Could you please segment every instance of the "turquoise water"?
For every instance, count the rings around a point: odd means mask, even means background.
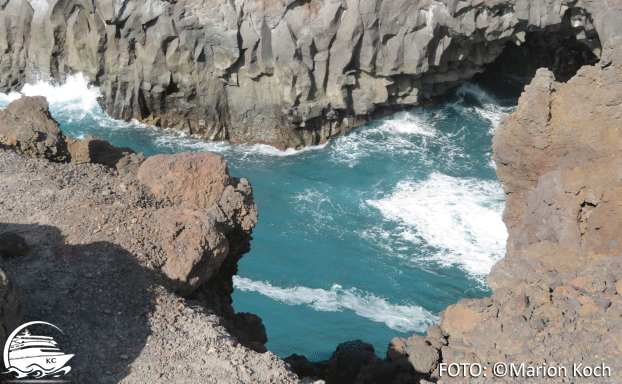
[[[128,146],[149,156],[161,153],[210,150],[226,157],[232,175],[250,179],[261,218],[253,233],[252,250],[239,262],[239,275],[234,278],[236,290],[233,296],[235,311],[255,313],[262,318],[268,334],[267,348],[283,358],[295,352],[316,360],[327,358],[339,343],[360,338],[374,345],[379,356],[383,356],[392,337],[424,332],[428,325],[439,322],[438,312],[463,297],[480,297],[490,294],[484,280],[493,264],[503,256],[507,234],[501,219],[504,195],[496,178],[491,155],[491,139],[501,114],[513,112],[524,80],[497,76],[488,78],[486,83],[466,83],[431,108],[419,108],[370,123],[345,136],[324,145],[303,150],[282,152],[264,145],[232,145],[224,143],[207,143],[133,122],[121,122],[110,119],[97,105],[98,89],[88,86],[85,79],[78,74],[59,87],[41,83],[24,87],[23,94],[46,96],[50,102],[52,115],[59,121],[65,134],[79,139],[91,133],[119,146]],[[0,96],[0,109],[20,95],[10,94]]]

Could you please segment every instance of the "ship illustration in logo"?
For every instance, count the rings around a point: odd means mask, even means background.
[[[36,324],[43,324],[51,326],[59,330],[56,326],[43,322],[31,322],[18,327],[10,336],[7,340],[4,350],[4,363],[8,368],[6,374],[12,373],[17,378],[32,377],[30,378],[57,377],[67,374],[72,368],[64,365],[75,355],[63,353],[57,346],[57,344],[53,337],[33,335],[25,327]]]

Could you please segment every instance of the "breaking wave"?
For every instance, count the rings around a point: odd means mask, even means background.
[[[300,286],[289,288],[276,287],[267,282],[255,281],[235,275],[233,279],[235,288],[242,291],[250,291],[257,292],[274,300],[278,300],[289,305],[306,305],[318,311],[327,311],[334,312],[346,310],[354,311],[358,315],[373,321],[386,324],[389,328],[402,332],[423,332],[427,326],[436,323],[441,320],[419,306],[412,306],[392,304],[385,299],[355,288],[345,289],[341,286],[336,284],[332,286],[330,290]]]

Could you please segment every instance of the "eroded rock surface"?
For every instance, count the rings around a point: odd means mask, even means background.
[[[69,161],[70,156],[67,150],[67,145],[59,125],[51,116],[48,104],[44,97],[38,96],[36,97],[24,97],[10,103],[4,110],[0,111],[0,143],[16,149],[33,157],[48,159],[52,161],[61,162]]]
[[[622,33],[622,26],[612,21],[609,9],[620,6],[617,2],[552,0],[463,1],[351,0],[289,0],[283,1],[241,0],[233,2],[218,2],[198,0],[126,0],[114,2],[107,0],[47,0],[41,1],[7,0],[0,11],[0,39],[2,71],[0,78],[0,91],[19,90],[24,83],[47,75],[61,82],[71,73],[82,72],[102,89],[104,108],[111,116],[124,119],[135,118],[156,125],[199,135],[208,140],[222,140],[267,142],[280,147],[297,147],[319,143],[344,133],[367,121],[367,117],[385,114],[394,108],[415,105],[422,99],[441,93],[479,72],[499,55],[507,42],[523,43],[526,33],[534,31],[561,31],[585,44],[598,57],[601,53],[601,42]]]
[[[141,183],[149,186],[154,194],[162,198],[167,197],[173,204],[185,204],[200,209],[209,207],[217,201],[229,185],[233,184],[233,180],[229,174],[226,162],[221,156],[208,152],[193,154],[186,152],[174,156],[166,155],[158,155],[150,157],[139,169],[138,178]]]
[[[622,195],[621,153],[622,139],[619,129],[622,124],[622,39],[612,39],[606,43],[599,65],[583,67],[568,83],[556,83],[550,70],[541,69],[520,99],[517,112],[502,119],[493,142],[497,173],[506,193],[506,207],[503,218],[509,233],[506,257],[495,265],[487,279],[494,295],[481,300],[462,300],[441,313],[445,344],[439,349],[444,363],[477,363],[489,366],[497,362],[538,367],[566,367],[569,374],[554,381],[570,380],[589,383],[615,383],[622,379],[622,337],[619,330],[622,325],[622,297],[618,288],[622,279],[621,215]],[[541,374],[533,377],[477,378],[452,379],[445,374],[439,382],[461,381],[542,382]],[[574,376],[574,363],[592,367],[606,365],[611,375],[603,378]],[[432,376],[439,379],[439,370]]]
[[[43,96],[29,97],[24,96],[10,103],[5,109],[0,112],[0,143],[32,157],[39,158],[54,162],[92,163],[104,165],[117,170],[119,175],[135,177],[139,166],[146,160],[143,153],[136,154],[132,149],[127,147],[119,148],[100,138],[90,135],[84,140],[76,140],[63,134],[58,123],[50,114],[49,105]]]

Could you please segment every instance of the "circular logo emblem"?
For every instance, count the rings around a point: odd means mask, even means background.
[[[28,327],[37,326],[40,328],[51,327],[52,333],[57,332],[63,333],[59,328],[52,324],[40,321],[34,321],[22,325],[15,329],[8,337],[5,346],[3,356],[4,363],[8,370],[2,374],[12,374],[17,378],[32,378],[59,377],[66,374],[71,370],[71,366],[65,366],[68,361],[75,355],[72,354],[65,354],[58,348],[57,343],[53,337],[44,335],[36,335],[29,332]]]

